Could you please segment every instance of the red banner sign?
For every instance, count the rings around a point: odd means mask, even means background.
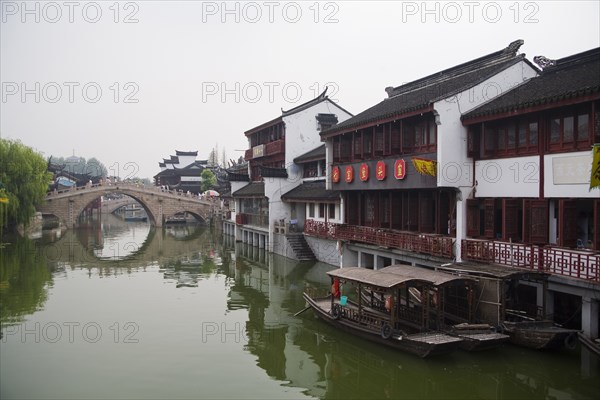
[[[345,180],[347,183],[351,183],[353,181],[354,175],[353,167],[351,166],[346,166],[345,171]]]
[[[398,159],[400,160],[396,160],[394,167],[394,177],[399,180],[404,179],[406,174],[406,170],[405,161],[402,159]]]
[[[332,170],[332,181],[335,183],[339,183],[340,179],[340,169],[338,166],[334,166]]]
[[[367,164],[364,163],[360,165],[359,173],[360,177],[360,180],[364,182],[368,180],[369,178],[369,168]]]
[[[376,165],[376,179],[381,181],[385,179],[386,177],[386,165],[383,161],[379,161]]]

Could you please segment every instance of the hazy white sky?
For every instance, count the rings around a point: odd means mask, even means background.
[[[600,46],[600,1],[529,1],[383,2],[361,1],[307,2],[95,1],[26,2],[1,0],[0,55],[0,133],[3,138],[18,139],[47,156],[76,156],[99,158],[113,174],[151,177],[159,171],[158,162],[179,150],[198,150],[203,159],[216,144],[231,158],[238,158],[248,146],[243,132],[280,115],[281,109],[289,109],[316,96],[328,83],[331,98],[355,114],[385,98],[385,86],[395,86],[501,49],[518,38],[526,42],[520,49],[530,60],[537,55],[559,58]]]

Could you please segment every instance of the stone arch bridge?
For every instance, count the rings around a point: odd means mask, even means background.
[[[149,221],[153,226],[161,227],[168,218],[185,211],[201,221],[207,222],[211,217],[215,209],[219,206],[218,202],[203,200],[181,193],[169,191],[163,191],[158,187],[147,187],[130,184],[119,183],[110,185],[90,185],[58,192],[49,192],[43,205],[39,206],[37,210],[44,214],[49,214],[58,217],[61,223],[70,228],[74,227],[78,217],[87,206],[99,197],[112,193],[118,193],[131,197],[140,203],[148,215]]]

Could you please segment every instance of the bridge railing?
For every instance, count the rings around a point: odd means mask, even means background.
[[[165,187],[153,186],[147,186],[126,182],[112,182],[108,183],[103,183],[87,185],[78,187],[74,186],[68,189],[60,190],[55,190],[47,192],[47,197],[67,194],[94,189],[119,187],[117,188],[132,188],[149,193],[155,193],[157,192],[167,194],[174,196],[179,196],[194,200],[206,202],[207,201],[217,203],[216,199],[212,198],[204,199],[197,195],[191,193],[168,189],[163,188]]]

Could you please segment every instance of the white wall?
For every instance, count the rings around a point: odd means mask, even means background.
[[[460,189],[460,194],[457,198],[456,213],[457,220],[455,253],[457,262],[462,261],[461,248],[460,244],[462,239],[466,238],[466,200],[472,191],[475,183],[472,166],[472,161],[467,155],[467,128],[461,124],[461,116],[536,76],[537,71],[526,63],[521,61],[476,85],[469,89],[435,103],[433,108],[437,114],[437,154],[438,168],[437,183],[438,187],[454,187]],[[489,193],[493,190],[505,194],[502,183],[487,187]],[[477,188],[477,196],[482,196],[481,192]]]
[[[589,191],[589,187],[591,175],[592,155],[592,150],[587,151],[544,155],[544,196],[547,198],[600,198],[600,193],[597,189]]]
[[[335,114],[338,119],[338,123],[350,118],[350,115],[342,110],[329,100],[325,100],[307,109],[283,118],[285,125],[285,134],[286,158],[285,163],[288,167],[293,164],[293,159],[313,149],[322,145],[319,133],[316,117],[318,113],[331,114]]]
[[[539,198],[539,193],[540,173],[539,156],[529,156],[525,157],[516,157],[488,160],[480,160],[475,162],[475,174],[477,183],[475,191],[475,197],[526,197]]]
[[[435,111],[439,115],[437,152],[438,162],[438,168],[437,185],[444,187],[454,187],[473,186],[473,181],[471,165],[467,155],[467,128],[463,126],[460,117],[473,109],[506,92],[537,75],[536,71],[524,62],[520,62],[471,88],[456,95],[439,101],[434,104]]]

